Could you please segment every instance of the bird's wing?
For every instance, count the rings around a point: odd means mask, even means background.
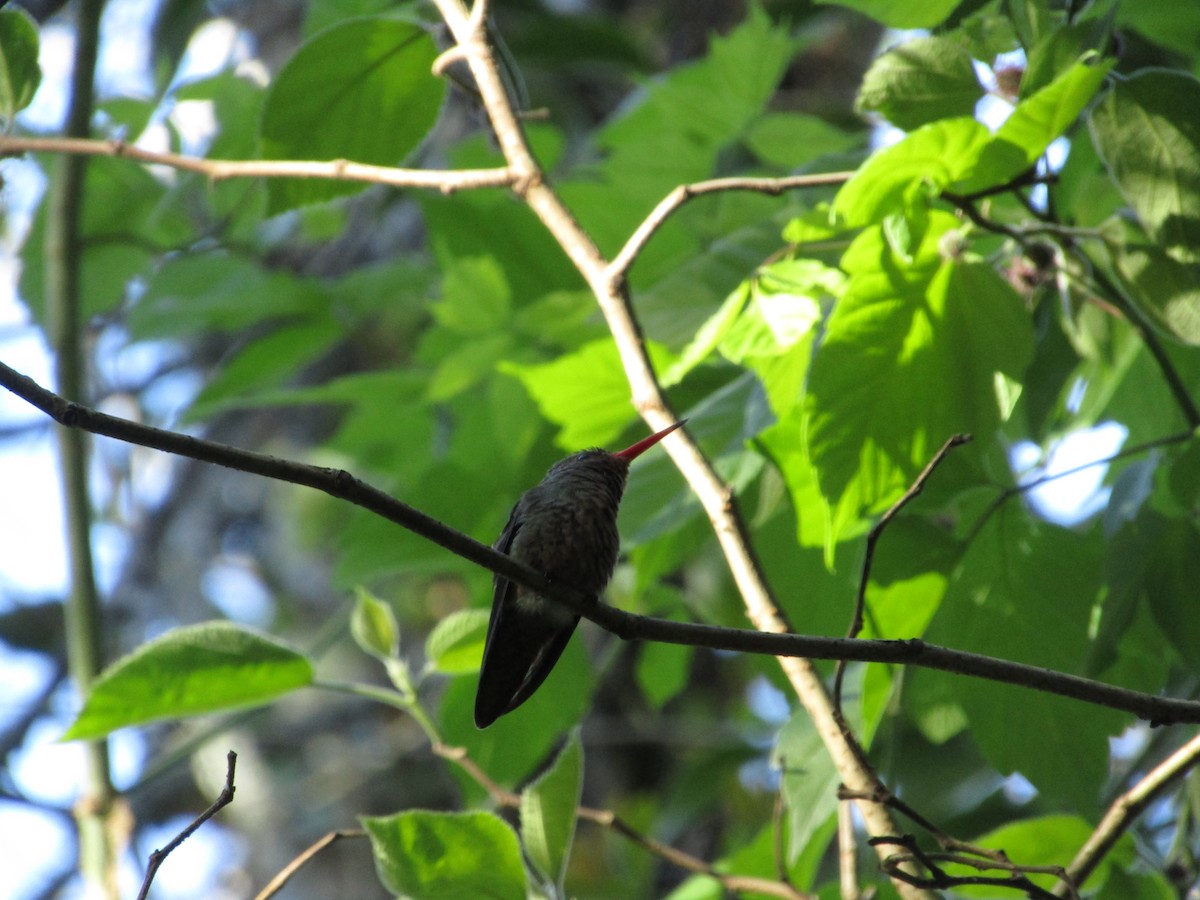
[[[490,641],[486,647],[474,712],[477,727],[484,728],[525,702],[542,684],[562,654],[576,626],[577,618],[564,623],[525,613],[514,604],[497,615],[494,610]]]
[[[518,586],[497,574],[494,579],[494,594],[475,704],[474,716],[477,727],[484,728],[528,699],[544,681],[564,650],[578,621],[578,616],[565,622],[524,611],[517,602]],[[508,554],[520,529],[524,516],[519,514],[517,507],[493,547],[499,551]]]

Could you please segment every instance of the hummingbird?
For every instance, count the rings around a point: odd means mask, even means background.
[[[631,461],[685,423],[684,419],[616,453],[597,448],[585,449],[554,464],[539,484],[522,494],[493,548],[544,574],[550,580],[578,590],[595,603],[612,576],[619,553],[617,515]],[[562,654],[580,618],[575,612],[497,574],[474,711],[475,724],[481,730],[526,701],[541,685]]]

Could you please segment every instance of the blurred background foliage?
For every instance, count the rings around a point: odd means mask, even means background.
[[[1182,697],[1197,694],[1195,597],[1200,456],[1192,440],[1200,375],[1200,293],[1195,253],[1200,197],[1200,12],[1184,4],[993,2],[890,4],[576,2],[501,0],[490,23],[535,151],[572,211],[609,256],[672,187],[710,177],[857,170],[850,184],[776,197],[734,191],[693,200],[656,233],[630,274],[633,301],[673,404],[740,498],[765,570],[789,617],[806,633],[842,635],[852,613],[866,530],[953,432],[973,433],[882,539],[868,592],[867,636],[915,637]],[[511,505],[559,456],[585,445],[619,446],[641,435],[614,347],[583,281],[531,213],[502,189],[444,195],[312,180],[226,180],[97,158],[87,166],[81,262],[92,404],[128,417],[287,457],[343,468],[487,543],[500,531]],[[425,669],[426,636],[451,614],[488,605],[490,576],[375,516],[303,489],[96,440],[96,532],[121,550],[104,602],[109,660],[174,627],[222,618],[264,629],[306,651],[324,680],[386,683],[385,671],[346,638],[354,588],[366,584],[397,616],[401,652],[443,734],[505,788],[539,773],[573,725],[582,725],[584,804],[612,809],[644,832],[743,875],[788,871],[799,887],[835,897],[833,770],[772,659],[621,642],[585,625],[537,697],[484,733],[470,723],[474,676]],[[96,134],[219,159],[346,158],[383,165],[480,168],[501,162],[464,69],[444,83],[427,73],[447,38],[429,5],[365,0],[162,1],[138,26],[149,64],[143,91],[100,95]],[[940,673],[852,667],[847,708],[886,784],[948,833],[1001,846],[1018,862],[1066,864],[1106,805],[1190,735],[1046,695]],[[319,835],[367,815],[486,806],[483,790],[435,756],[412,718],[360,699],[304,690],[260,711],[142,728],[128,787],[136,858],[144,860],[159,826],[207,803],[228,746],[241,755],[238,800],[204,829],[227,850],[179,894],[246,896]],[[635,466],[620,519],[625,555],[608,598],[640,613],[743,627],[744,613],[705,519],[663,453]],[[1088,888],[1123,898],[1185,896],[1197,883],[1196,788],[1190,778],[1148,813]],[[0,640],[54,662],[4,725],[4,753],[37,753],[32,735],[69,709],[57,600],[3,588]],[[565,892],[578,897],[720,896],[711,879],[694,879],[613,833],[583,824],[575,834]],[[323,852],[288,889],[291,896],[382,896],[364,843]],[[35,327],[45,326],[45,207],[36,206],[22,245],[19,294]],[[1107,453],[1121,443],[1144,448],[1098,468],[1061,503],[1015,486]],[[71,890],[76,864],[69,851],[26,880],[29,897]],[[21,4],[44,29],[71,23],[71,6]],[[10,773],[3,787],[9,804],[40,806]],[[52,161],[37,155],[4,178],[33,178]],[[195,58],[217,33],[227,36],[224,60]],[[862,877],[891,891],[864,847]],[[14,22],[5,43],[10,61],[27,37]]]

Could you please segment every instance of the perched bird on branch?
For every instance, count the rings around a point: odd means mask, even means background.
[[[584,593],[594,604],[612,576],[619,553],[617,515],[631,461],[685,423],[680,421],[616,453],[594,448],[578,452],[553,465],[541,483],[521,495],[494,547],[558,583]],[[525,702],[541,685],[561,655],[579,620],[579,614],[496,574],[491,614],[476,697],[474,717],[477,727],[484,728]]]

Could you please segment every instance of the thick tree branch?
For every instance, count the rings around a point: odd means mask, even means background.
[[[542,170],[534,158],[507,94],[481,22],[471,17],[461,0],[434,0],[468,63],[505,159],[518,176],[516,190],[571,259],[592,290],[616,344],[630,386],[634,405],[651,429],[658,431],[675,421],[653,369],[629,298],[624,272],[613,270],[589,235],[544,180]],[[753,626],[763,633],[785,634],[793,630],[767,584],[732,491],[692,439],[681,430],[682,437],[664,447],[707,512]],[[880,783],[851,734],[839,723],[829,694],[811,662],[794,657],[781,660],[781,667],[814,723],[844,782],[853,787],[869,791]],[[859,806],[869,834],[893,834],[897,831],[887,808],[865,802]],[[897,890],[907,898],[924,897],[928,894],[894,879]],[[880,848],[881,859],[889,852]]]

